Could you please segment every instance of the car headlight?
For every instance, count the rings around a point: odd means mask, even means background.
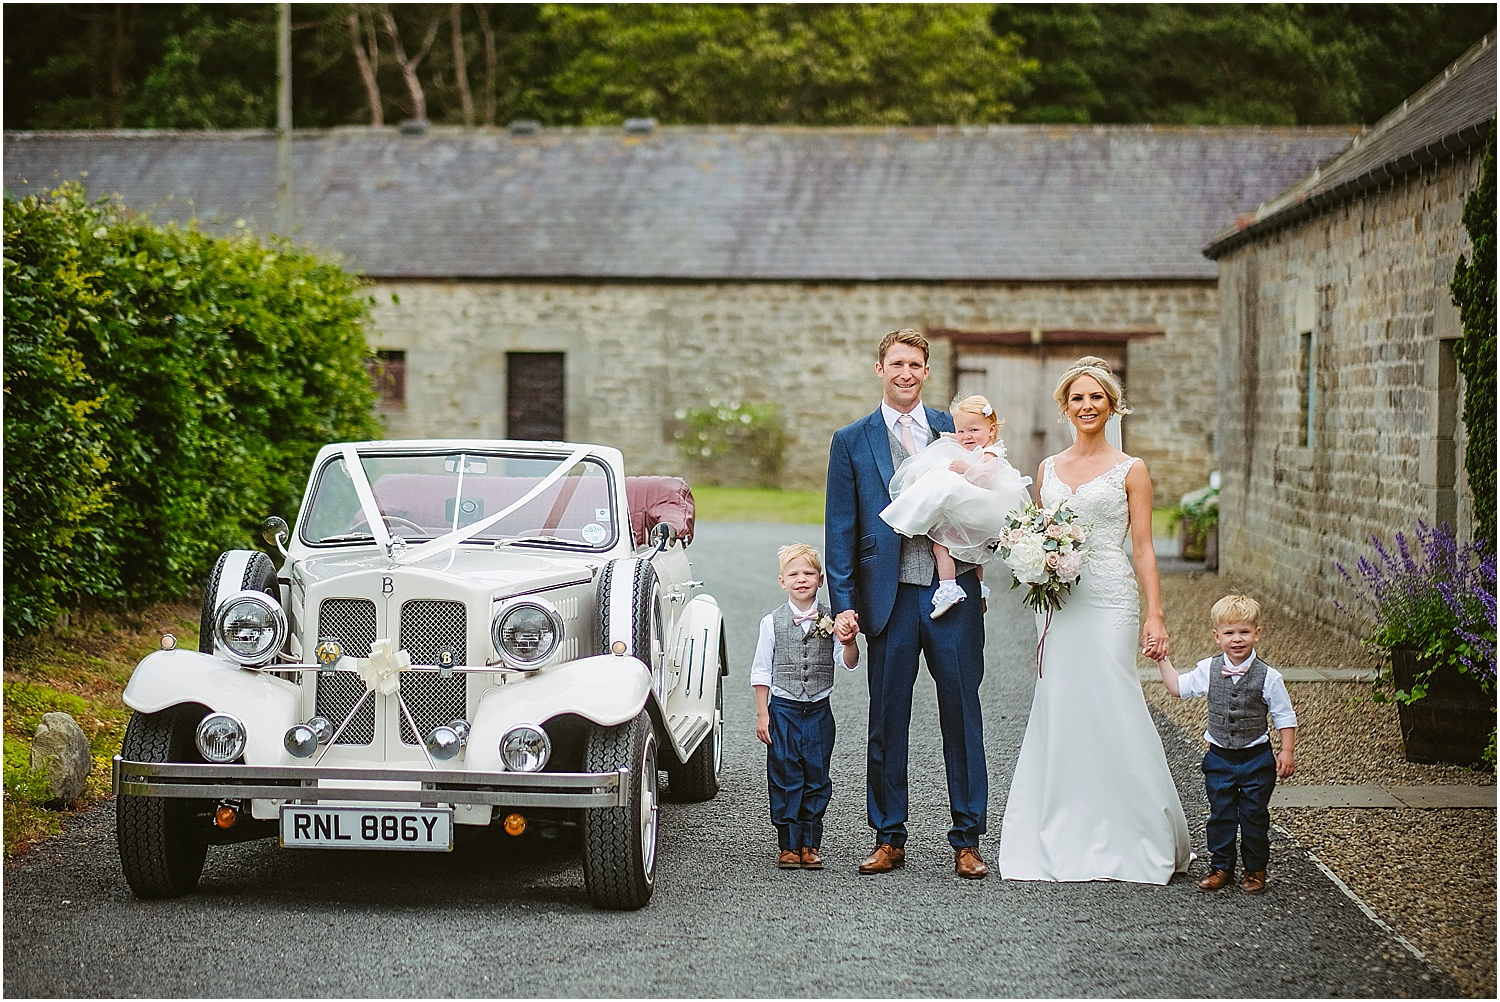
[[[196,730],[196,744],[201,755],[207,762],[223,764],[233,762],[242,755],[246,742],[246,732],[243,723],[232,715],[216,711],[203,718]]]
[[[551,604],[537,598],[527,598],[503,605],[496,613],[492,623],[492,640],[496,651],[509,666],[520,668],[538,668],[555,652],[562,640],[563,630],[562,616]]]
[[[539,725],[522,724],[509,728],[502,737],[499,748],[502,761],[508,770],[519,772],[536,772],[542,770],[550,759],[551,749],[550,738]]]
[[[262,592],[246,590],[232,595],[219,604],[214,617],[214,636],[217,643],[232,659],[246,667],[261,667],[272,661],[281,650],[287,635],[287,622],[285,613],[277,601]]]

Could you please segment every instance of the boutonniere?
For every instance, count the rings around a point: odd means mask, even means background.
[[[828,615],[824,615],[817,620],[814,626],[814,631],[818,636],[825,637],[832,636],[835,628],[835,623],[832,617]]]

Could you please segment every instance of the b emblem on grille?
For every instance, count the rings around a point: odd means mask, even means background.
[[[316,648],[316,655],[317,663],[324,666],[329,666],[334,664],[338,661],[342,654],[341,646],[337,640],[329,638],[320,638]]]
[[[382,595],[389,596],[394,592],[394,582],[392,577],[385,575],[382,579]]]

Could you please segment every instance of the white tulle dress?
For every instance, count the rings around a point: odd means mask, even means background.
[[[1026,489],[1031,482],[1008,463],[1003,442],[970,451],[946,434],[903,462],[892,479],[890,492],[893,499],[880,516],[897,531],[907,536],[925,535],[947,547],[954,559],[977,564],[994,563],[996,555],[983,544],[995,541],[1005,529],[1005,515],[1014,509],[1026,506],[1030,499]],[[970,465],[962,475],[948,468],[955,459]]]
[[[1047,881],[1113,880],[1165,884],[1192,860],[1187,824],[1161,742],[1144,700],[1136,664],[1139,616],[1136,578],[1124,546],[1129,524],[1124,480],[1134,459],[1128,459],[1073,491],[1057,478],[1050,457],[1044,462],[1040,501],[1047,506],[1066,499],[1081,522],[1090,526],[1083,573],[1051,620],[1045,637],[1044,660],[1002,821],[998,868],[1004,879]]]

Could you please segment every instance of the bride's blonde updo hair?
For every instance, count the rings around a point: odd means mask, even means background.
[[[1072,383],[1081,376],[1088,375],[1098,382],[1108,398],[1112,414],[1130,414],[1130,409],[1123,400],[1123,387],[1105,360],[1094,356],[1084,356],[1073,363],[1064,373],[1058,383],[1053,395],[1058,405],[1060,414],[1067,415],[1067,399]]]

